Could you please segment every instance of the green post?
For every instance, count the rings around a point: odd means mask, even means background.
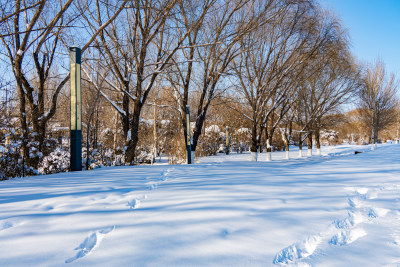
[[[185,109],[186,115],[186,128],[187,134],[186,138],[187,156],[187,164],[191,164],[191,144],[190,127],[190,112],[189,107],[190,106],[186,105],[186,111]]]
[[[81,100],[81,49],[76,47],[69,47],[70,57],[70,121],[70,167],[71,171],[82,171],[82,139],[81,106],[82,105]]]

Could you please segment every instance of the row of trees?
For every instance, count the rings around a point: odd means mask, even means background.
[[[51,152],[47,145],[51,127],[56,123],[67,125],[69,80],[68,47],[76,45],[82,48],[82,70],[84,97],[84,111],[87,153],[91,143],[98,143],[100,128],[112,129],[112,150],[123,147],[124,164],[134,164],[138,149],[149,134],[143,125],[143,118],[153,118],[153,125],[170,129],[158,137],[168,138],[168,146],[177,153],[186,135],[185,106],[190,105],[193,114],[192,151],[205,148],[199,142],[205,135],[205,124],[216,124],[250,130],[250,149],[255,160],[257,151],[265,145],[269,154],[277,134],[281,136],[287,151],[294,137],[301,149],[306,138],[311,147],[313,135],[320,148],[320,130],[331,126],[341,106],[353,97],[360,96],[360,112],[365,119],[370,121],[373,140],[377,141],[378,131],[394,120],[395,96],[398,85],[393,75],[388,81],[382,63],[364,69],[355,62],[349,51],[349,37],[335,16],[324,10],[313,0],[237,0],[231,1],[209,0],[118,0],[60,0],[17,0],[1,3],[0,33],[2,66],[10,71],[3,78],[4,88],[12,89],[15,97],[12,107],[19,120],[13,127],[18,127],[22,136],[20,143],[24,161],[35,168],[43,158]],[[233,121],[221,121],[224,116],[218,106],[228,111],[225,117],[233,116]],[[161,111],[165,123],[157,125],[156,111]],[[157,140],[157,130],[153,137]]]

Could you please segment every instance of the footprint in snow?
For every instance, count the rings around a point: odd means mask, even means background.
[[[138,199],[134,199],[128,202],[128,207],[129,205],[130,209],[136,209],[140,207],[141,201]]]
[[[65,261],[65,263],[70,263],[74,261],[87,255],[88,254],[99,245],[104,236],[109,233],[115,229],[115,226],[111,226],[94,232],[83,241],[75,250],[78,250],[77,254],[73,257],[70,258]]]
[[[348,203],[351,208],[359,208],[363,206],[363,203],[361,199],[357,197],[351,197],[349,198],[348,199]]]
[[[223,238],[227,238],[228,234],[229,236],[229,231],[227,229],[223,229],[220,233],[220,237]]]
[[[134,209],[138,209],[140,207],[141,203],[141,201],[147,199],[147,195],[145,195],[140,198],[135,198],[131,200],[128,202],[128,206],[133,210]]]
[[[345,229],[356,226],[357,225],[366,221],[367,220],[363,214],[361,212],[357,211],[349,211],[348,213],[348,217],[345,218],[345,219],[334,221],[333,223],[337,229]]]
[[[363,187],[346,187],[345,189],[349,191],[351,191],[356,194],[357,194],[357,197],[361,199],[376,199],[378,196],[378,194],[376,190],[371,191],[370,189]]]
[[[383,208],[378,208],[377,207],[369,209],[368,216],[372,218],[382,217],[386,216],[386,215],[390,210]]]
[[[322,237],[318,235],[314,236],[310,236],[302,241],[293,244],[289,246],[277,253],[273,261],[273,264],[283,265],[284,264],[294,263],[298,260],[305,258],[313,254],[317,247],[322,241]]]
[[[148,190],[152,190],[157,189],[159,184],[157,183],[150,183],[148,186]]]
[[[160,177],[161,175],[161,180],[164,181],[168,178],[168,175],[169,177],[172,171],[173,173],[174,169],[168,169],[165,171],[161,172]]]
[[[14,227],[21,225],[23,222],[17,219],[9,219],[1,221],[0,222],[0,231],[1,231]]]
[[[360,228],[356,228],[356,229],[347,230],[343,230],[332,237],[329,243],[333,245],[340,245],[338,246],[346,245],[352,243],[358,239],[362,237],[367,235],[367,234],[364,229]]]

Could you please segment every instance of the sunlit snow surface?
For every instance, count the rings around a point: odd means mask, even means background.
[[[259,154],[259,162],[250,162],[250,153],[213,156],[199,159],[194,165],[163,165],[105,168],[89,171],[23,178],[0,182],[0,266],[281,266],[400,266],[400,145],[381,145],[373,151],[367,146],[338,146],[332,149],[323,146],[322,156],[308,156],[305,150],[302,159],[298,158],[298,151],[293,150],[288,161],[285,152],[272,152],[272,161],[266,162],[266,153]],[[364,152],[355,156],[355,150]]]

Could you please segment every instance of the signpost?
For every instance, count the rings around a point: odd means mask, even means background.
[[[186,105],[186,111],[185,109],[186,117],[186,128],[187,134],[186,138],[187,156],[187,164],[191,164],[191,144],[190,127],[190,112],[189,107],[190,106]]]
[[[71,118],[70,125],[70,171],[82,171],[82,133],[81,110],[81,49],[76,47],[69,47],[70,59],[70,120]]]

